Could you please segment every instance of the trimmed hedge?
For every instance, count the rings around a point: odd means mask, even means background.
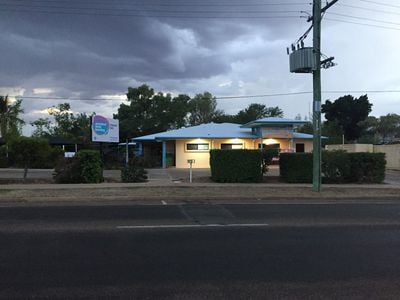
[[[313,162],[312,153],[281,153],[279,158],[280,170],[280,175],[282,179],[286,182],[291,183],[308,183],[312,182],[313,166]]]
[[[216,149],[210,151],[210,155],[211,177],[213,181],[220,182],[261,182],[263,177],[262,170],[262,152],[258,150],[224,150]]]
[[[381,183],[385,180],[385,175],[386,161],[384,153],[348,153],[350,160],[350,170],[348,178],[349,182],[366,183]]]
[[[386,162],[384,153],[349,153],[342,151],[324,151],[322,154],[322,165],[321,167],[322,179],[324,183],[382,183],[385,177],[385,170]],[[312,183],[313,161],[312,153],[280,153],[280,175],[283,181],[290,183]]]
[[[349,173],[351,168],[351,165],[349,153],[344,151],[341,150],[337,151],[322,151],[322,160],[321,171],[324,183],[343,183],[348,182]]]

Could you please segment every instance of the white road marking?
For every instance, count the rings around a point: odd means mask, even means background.
[[[188,224],[166,225],[126,225],[116,226],[117,229],[160,229],[179,228],[193,228],[214,227],[262,227],[269,226],[269,224],[265,223],[260,223],[256,224]]]
[[[163,205],[167,205],[167,202],[163,200],[161,200],[161,202]]]

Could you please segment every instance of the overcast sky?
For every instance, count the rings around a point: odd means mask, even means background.
[[[0,49],[1,55],[0,94],[6,94],[40,98],[25,98],[23,102],[24,118],[27,123],[46,115],[46,107],[69,101],[74,112],[96,113],[111,117],[116,112],[129,86],[135,87],[145,83],[159,91],[192,95],[208,91],[217,97],[305,92],[312,91],[312,74],[290,74],[286,47],[298,39],[309,27],[305,17],[311,10],[310,0],[213,0],[198,1],[192,0],[109,0],[0,0]],[[360,0],[339,0],[324,17],[322,35],[322,52],[328,56],[335,56],[336,66],[322,72],[322,91],[400,91],[400,3],[395,0],[374,1]],[[254,98],[218,99],[218,108],[233,114],[253,103],[260,103],[270,106],[278,106],[284,110],[285,117],[293,118],[297,115],[308,116],[312,98],[311,94]],[[400,93],[367,93],[373,105],[372,115],[378,116],[390,113],[400,113]],[[45,100],[50,97],[60,97],[78,99],[115,99],[105,101]],[[333,100],[345,94],[323,92],[323,102],[327,99]],[[312,46],[312,33],[305,41],[306,46]],[[32,129],[26,125],[23,132],[28,135]],[[362,93],[351,93],[357,97]]]

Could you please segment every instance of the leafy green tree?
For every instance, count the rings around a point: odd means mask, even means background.
[[[48,138],[54,134],[51,121],[49,118],[38,118],[40,119],[34,121],[29,124],[34,127],[36,127],[35,128],[32,134],[32,137],[43,138]]]
[[[181,94],[176,97],[175,96],[172,100],[170,111],[171,116],[171,123],[170,125],[171,129],[178,129],[183,127],[187,125],[187,119],[189,112],[189,103],[190,99],[189,95]]]
[[[246,109],[239,111],[237,115],[235,117],[237,123],[244,124],[258,119],[270,117],[283,117],[283,111],[278,107],[266,107],[265,105],[261,104],[254,103],[249,105]]]
[[[328,100],[326,102],[322,107],[322,111],[325,115],[327,125],[330,126],[333,124],[337,126],[338,132],[334,132],[336,136],[340,136],[344,134],[346,139],[350,141],[358,140],[362,133],[362,129],[361,122],[366,119],[371,111],[372,104],[369,102],[367,94],[359,97],[358,99],[350,95],[346,95],[332,102]]]
[[[239,111],[236,115],[228,115],[222,113],[213,118],[213,122],[220,123],[231,123],[244,124],[258,119],[270,117],[283,117],[283,111],[278,107],[267,107],[263,104],[252,103],[248,107],[244,109]]]
[[[342,144],[343,140],[343,136],[341,127],[339,126],[338,121],[334,120],[335,121],[326,122],[328,121],[323,122],[321,126],[321,134],[324,136],[328,137],[328,141],[325,141],[326,143],[331,144]],[[321,141],[324,143],[324,140]]]
[[[379,135],[377,132],[377,128],[379,120],[379,119],[373,116],[368,116],[364,121],[360,122],[360,126],[363,128],[361,137],[358,140],[358,142],[363,143],[369,143],[374,144],[379,143],[380,139]]]
[[[22,126],[25,122],[21,119],[19,117],[20,114],[23,113],[23,109],[21,108],[22,100],[17,100],[16,102],[12,103],[8,96],[0,96],[0,131],[1,137],[6,141],[5,149],[6,157],[8,157],[9,151],[8,152],[9,144],[9,140],[16,137],[20,136],[22,128]]]
[[[169,94],[155,93],[153,89],[146,85],[142,85],[136,88],[128,87],[127,98],[130,104],[121,104],[116,115],[113,116],[118,119],[120,123],[120,136],[122,140],[133,137],[140,136],[182,127],[186,125],[186,119],[189,113],[189,104],[190,100],[189,96],[181,94],[174,98]]]
[[[156,127],[159,127],[159,117],[158,112],[161,111],[163,106],[165,107],[165,100],[162,94],[157,96],[153,101],[155,94],[153,89],[146,85],[142,85],[137,88],[128,87],[127,100],[128,98],[129,104],[121,104],[115,117],[119,119],[120,127],[120,132],[122,140],[131,137],[145,135],[157,132]],[[158,124],[154,124],[155,120]]]
[[[400,135],[400,115],[394,114],[388,114],[385,116],[381,116],[378,120],[376,128],[376,132],[380,135],[382,142],[388,143],[392,142],[395,137],[399,137]]]
[[[49,108],[48,109],[48,113],[53,118],[53,122],[50,118],[41,118],[30,123],[35,128],[32,134],[33,137],[47,138],[56,137],[64,138],[73,142],[87,144],[91,141],[90,116],[85,113],[73,114],[69,103],[63,103]]]
[[[51,152],[52,152],[47,140],[43,139],[29,137],[25,137],[21,136],[13,140],[11,144],[10,143],[10,148],[15,156],[19,164],[23,165],[24,171],[23,179],[26,180],[28,172],[28,169],[32,167],[37,164],[37,161],[45,161],[50,158]]]
[[[223,113],[219,115],[218,115],[213,118],[213,122],[218,123],[237,123],[236,115],[223,114]]]
[[[90,116],[85,113],[78,113],[80,114],[75,114],[73,118],[73,124],[72,128],[71,133],[73,140],[73,141],[81,143],[85,145],[87,145],[91,143],[91,116]]]
[[[55,136],[62,137],[68,139],[73,139],[74,137],[72,133],[72,130],[74,126],[73,124],[75,120],[74,115],[71,111],[70,103],[63,103],[56,106],[50,107],[48,110],[49,115],[53,117],[55,121],[55,125],[53,129]]]
[[[216,98],[212,96],[212,94],[208,92],[203,92],[205,93],[194,95],[196,96],[189,101],[189,112],[188,123],[192,126],[208,123],[212,122],[214,119],[223,114],[222,110],[217,110],[217,103]]]
[[[299,127],[297,131],[301,133],[312,134],[313,134],[313,124],[310,122],[308,122],[304,124]]]
[[[11,136],[20,136],[22,126],[25,122],[21,119],[19,117],[20,114],[23,113],[23,109],[21,108],[22,100],[17,100],[16,102],[12,103],[8,96],[0,96],[0,133],[2,137],[6,139]]]

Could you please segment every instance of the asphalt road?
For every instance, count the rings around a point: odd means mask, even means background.
[[[0,298],[6,299],[295,299],[400,299],[400,204],[357,204],[315,205],[252,205],[102,206],[38,206],[0,207]]]

